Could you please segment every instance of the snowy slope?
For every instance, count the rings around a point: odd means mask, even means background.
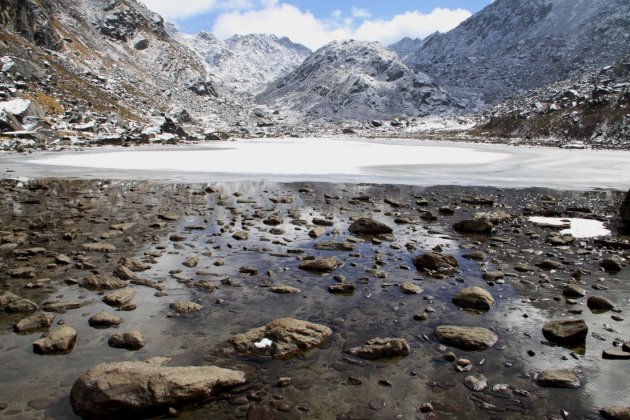
[[[431,78],[421,73],[415,74],[400,61],[394,52],[387,50],[377,42],[337,41],[326,45],[306,59],[302,65],[291,73],[269,85],[256,99],[257,103],[280,107],[287,107],[305,112],[308,116],[341,119],[355,119],[386,118],[398,115],[409,115],[413,116],[452,112],[457,105],[454,99],[436,85]]]

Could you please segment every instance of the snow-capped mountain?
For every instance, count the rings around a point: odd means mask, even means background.
[[[630,51],[630,2],[626,0],[497,0],[453,30],[445,34],[435,34],[422,41],[415,52],[405,58],[405,63],[416,70],[429,74],[442,86],[455,96],[469,99],[471,108],[488,103],[497,103],[524,91],[566,78],[571,74],[612,63]]]
[[[230,89],[240,93],[257,94],[269,83],[289,73],[295,69],[311,54],[311,50],[302,45],[291,42],[287,37],[279,38],[274,35],[254,34],[241,36],[237,35],[223,41],[219,40],[212,34],[208,32],[202,32],[196,35],[189,35],[176,32],[172,32],[173,36],[182,43],[188,46],[202,58],[206,64],[208,71]]]
[[[294,71],[269,85],[256,99],[257,103],[303,111],[309,116],[339,119],[356,119],[385,118],[397,115],[417,116],[438,113],[452,112],[457,106],[456,101],[436,85],[431,78],[422,73],[415,73],[402,63],[395,54],[376,42],[342,41],[335,41],[321,48],[305,60],[303,64]]]

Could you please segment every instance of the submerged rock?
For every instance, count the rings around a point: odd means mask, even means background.
[[[106,290],[121,289],[127,287],[127,283],[115,277],[106,275],[90,275],[82,280],[80,283],[80,286],[85,288],[97,290]]]
[[[202,310],[203,306],[199,304],[192,302],[186,302],[182,301],[180,302],[176,302],[169,304],[169,308],[174,311],[181,314],[190,314],[198,312]]]
[[[582,385],[573,371],[566,369],[552,369],[544,371],[538,375],[536,382],[539,386],[557,388],[578,388]]]
[[[192,367],[167,367],[157,366],[144,362],[119,362],[101,364],[90,370],[76,380],[71,390],[70,401],[73,409],[76,414],[85,418],[99,417],[104,418],[129,415],[135,412],[141,412],[156,408],[184,404],[206,399],[218,391],[240,385],[246,382],[246,375],[240,371],[224,369],[214,366]]]
[[[332,334],[332,330],[326,326],[290,318],[282,318],[273,321],[266,325],[232,337],[228,342],[227,352],[234,351],[240,354],[267,354],[276,359],[286,358],[320,345]]]
[[[410,347],[407,341],[401,338],[374,338],[361,345],[347,349],[345,352],[363,359],[373,360],[387,357],[408,356],[410,353]]]
[[[497,335],[488,329],[477,327],[439,326],[434,330],[434,334],[442,344],[449,345],[465,350],[485,350],[493,346],[498,340]]]

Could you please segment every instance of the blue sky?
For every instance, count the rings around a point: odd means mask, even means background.
[[[333,40],[350,38],[379,41],[384,44],[389,44],[406,36],[423,38],[436,31],[446,32],[493,1],[491,0],[371,0],[366,1],[350,0],[324,1],[316,0],[141,0],[151,9],[163,15],[167,20],[176,24],[180,31],[187,33],[196,33],[202,30],[213,32],[220,38],[226,38],[235,34],[260,33],[270,33],[287,37],[315,49]]]

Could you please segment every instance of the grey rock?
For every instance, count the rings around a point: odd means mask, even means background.
[[[539,386],[557,388],[579,388],[581,384],[578,378],[573,371],[566,369],[552,369],[541,372],[536,378],[536,382]]]
[[[464,381],[465,386],[473,391],[478,392],[485,390],[488,386],[487,378],[481,374],[476,375],[471,375],[466,377]]]
[[[38,305],[34,302],[28,299],[21,299],[16,300],[12,301],[4,307],[5,311],[9,313],[23,313],[34,312],[38,310]]]
[[[410,295],[415,294],[419,294],[423,292],[423,289],[418,285],[414,283],[410,282],[407,282],[400,285],[400,289],[404,294],[408,294]]]
[[[546,323],[543,328],[543,334],[545,338],[551,342],[562,345],[579,345],[585,342],[588,331],[588,327],[584,320],[557,320]]]
[[[408,356],[410,353],[410,347],[406,340],[399,338],[373,338],[361,345],[347,349],[346,352],[352,355],[363,359],[372,360],[389,357],[395,357]]]
[[[570,298],[577,298],[586,296],[586,291],[575,283],[569,283],[563,287],[563,296]]]
[[[459,265],[455,257],[437,252],[430,252],[413,258],[413,265],[420,271],[424,271],[435,272],[440,274],[449,275],[453,274]]]
[[[269,288],[270,291],[274,293],[281,294],[296,294],[301,293],[301,290],[297,288],[289,286],[284,285],[280,285],[278,286],[274,286]]]
[[[608,299],[600,296],[590,296],[587,301],[587,305],[589,309],[596,311],[607,311],[615,308],[614,303]]]
[[[609,257],[602,260],[601,265],[606,271],[611,272],[620,272],[625,264],[625,260],[618,256],[614,255]]]

